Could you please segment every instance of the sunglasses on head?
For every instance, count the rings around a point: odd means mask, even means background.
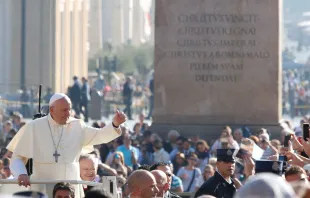
[[[306,181],[308,179],[306,178],[301,178],[300,181]]]

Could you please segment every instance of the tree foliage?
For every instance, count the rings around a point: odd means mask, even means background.
[[[89,63],[88,67],[90,71],[94,71],[98,65],[98,58],[104,59],[104,57],[108,57],[109,59],[115,56],[117,57],[116,72],[119,72],[127,74],[138,75],[145,75],[149,73],[153,68],[154,47],[149,44],[143,44],[139,46],[134,46],[129,44],[125,44],[115,48],[109,45],[105,46],[94,58],[89,59],[88,63]],[[105,70],[108,68],[100,67]],[[101,65],[103,62],[101,60]]]

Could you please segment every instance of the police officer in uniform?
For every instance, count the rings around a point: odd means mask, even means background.
[[[205,182],[198,190],[195,195],[195,198],[196,198],[202,195],[210,195],[214,196],[218,198],[232,198],[236,191],[236,188],[234,183],[231,177],[234,173],[235,169],[235,157],[238,150],[232,149],[217,149],[217,160],[216,167],[217,165],[217,170],[214,175]]]

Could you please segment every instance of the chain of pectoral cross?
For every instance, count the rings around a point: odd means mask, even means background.
[[[60,155],[58,152],[58,148],[63,134],[63,130],[64,130],[62,126],[62,129],[61,134],[59,140],[57,144],[57,146],[56,146],[53,136],[50,124],[48,119],[48,115],[47,118],[47,120],[51,136],[55,150],[54,154],[53,155],[55,159],[55,162],[58,163],[58,158]]]

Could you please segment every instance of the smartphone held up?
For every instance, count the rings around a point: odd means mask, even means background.
[[[285,136],[284,141],[284,147],[287,148],[289,147],[289,142],[292,138],[292,134],[289,134]]]

